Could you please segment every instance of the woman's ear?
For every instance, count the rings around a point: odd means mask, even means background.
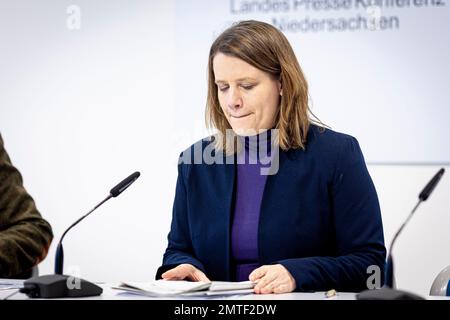
[[[282,96],[282,88],[281,75],[278,80],[278,88],[280,96]]]

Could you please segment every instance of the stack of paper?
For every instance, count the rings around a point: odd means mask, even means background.
[[[0,279],[0,290],[3,290],[18,289],[22,287],[23,287],[24,280],[16,279]]]
[[[204,282],[178,281],[157,280],[150,282],[123,282],[113,288],[144,295],[155,296],[197,296],[228,295],[245,294],[252,293],[255,283],[250,281],[238,282],[224,282],[220,281]]]

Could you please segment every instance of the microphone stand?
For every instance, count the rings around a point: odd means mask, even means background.
[[[396,287],[396,283],[394,273],[394,266],[392,252],[394,244],[396,241],[399,235],[412,217],[421,203],[424,201],[420,199],[419,200],[407,218],[396,233],[390,245],[389,249],[389,253],[386,264],[385,281],[385,285],[386,287],[395,289]]]
[[[55,274],[63,274],[64,253],[63,250],[62,242],[65,236],[68,232],[70,230],[80,222],[88,216],[99,207],[111,198],[113,198],[111,194],[107,197],[101,202],[86,214],[73,223],[72,225],[68,227],[61,237],[59,242],[57,246],[55,258]]]
[[[424,298],[413,293],[396,289],[394,271],[393,254],[392,256],[393,247],[399,235],[412,217],[421,203],[427,200],[445,172],[445,168],[441,168],[428,183],[419,195],[419,200],[407,218],[396,233],[390,245],[388,258],[386,262],[385,279],[385,284],[383,288],[372,290],[367,290],[363,291],[357,295],[357,299],[362,300],[424,300]]]
[[[55,274],[33,277],[25,281],[23,286],[19,291],[26,294],[32,298],[46,298],[69,297],[78,297],[97,296],[102,294],[103,289],[95,284],[86,280],[67,275],[63,275],[63,264],[64,256],[62,242],[66,234],[75,226],[108,200],[119,195],[126,189],[140,176],[140,172],[134,172],[113,188],[108,196],[91,210],[68,227],[62,235],[57,247],[55,257]]]

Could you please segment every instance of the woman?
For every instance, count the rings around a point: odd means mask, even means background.
[[[183,279],[195,281],[223,280],[230,281],[250,280],[256,282],[254,293],[284,293],[294,291],[317,291],[333,289],[344,291],[358,291],[366,289],[367,267],[375,265],[383,269],[386,251],[384,245],[382,224],[377,194],[367,169],[357,140],[353,137],[326,129],[317,122],[312,120],[308,105],[308,87],[292,48],[283,34],[271,25],[256,21],[243,21],[225,30],[215,41],[210,49],[207,109],[207,122],[219,132],[214,138],[201,141],[182,153],[178,174],[172,222],[162,266],[158,270],[156,277],[170,280]],[[267,174],[262,174],[268,158],[273,170]],[[249,141],[257,141],[256,147]],[[199,162],[199,154],[204,162]]]

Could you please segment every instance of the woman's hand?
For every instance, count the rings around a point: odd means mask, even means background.
[[[254,292],[258,294],[281,293],[286,293],[291,292],[296,289],[296,284],[295,280],[290,273],[285,267],[280,264],[274,265],[265,265],[258,268],[254,270],[249,276],[250,281],[257,282],[254,288]]]
[[[160,276],[165,280],[182,280],[186,279],[192,281],[201,281],[210,282],[210,281],[203,272],[198,269],[190,264],[181,264],[176,267],[165,272]]]

